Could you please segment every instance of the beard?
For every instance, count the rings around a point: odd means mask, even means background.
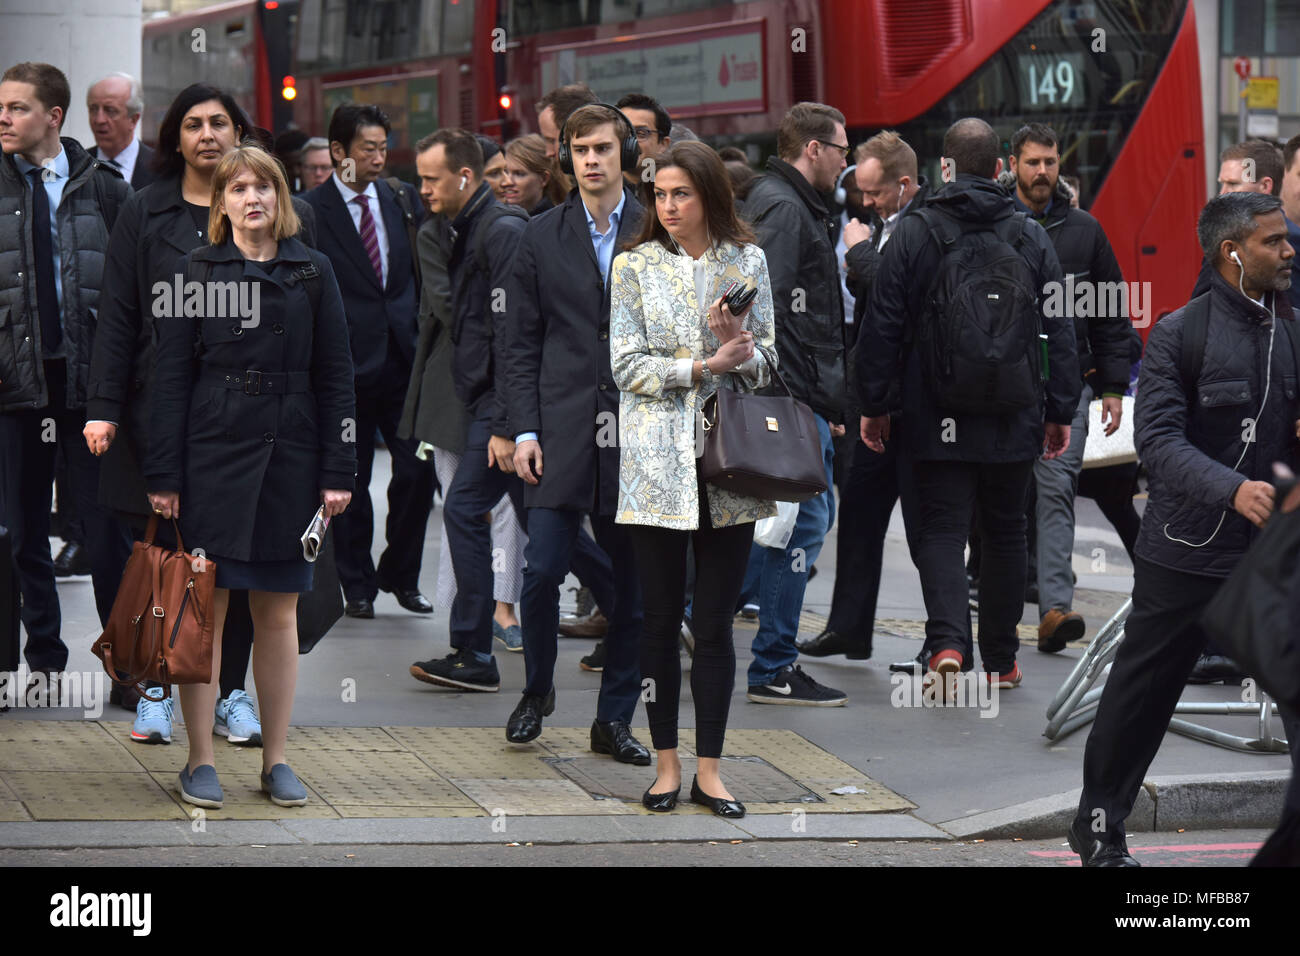
[[[1018,186],[1023,195],[1038,200],[1050,198],[1055,193],[1056,181],[1047,180],[1043,177],[1035,177],[1028,180],[1018,178]]]

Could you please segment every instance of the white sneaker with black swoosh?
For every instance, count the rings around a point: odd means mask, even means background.
[[[844,692],[819,684],[803,671],[799,665],[788,665],[773,682],[762,685],[750,685],[746,699],[756,703],[813,706],[843,706],[848,698]]]

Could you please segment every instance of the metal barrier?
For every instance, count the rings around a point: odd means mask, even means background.
[[[1105,672],[1124,638],[1124,623],[1133,606],[1130,597],[1100,629],[1050,703],[1047,710],[1048,723],[1043,735],[1050,740],[1059,739],[1093,721],[1104,688],[1093,686]],[[1230,734],[1177,718],[1170,719],[1169,730],[1200,741],[1239,751],[1257,753],[1288,753],[1287,739],[1273,736],[1270,725],[1271,718],[1277,715],[1277,705],[1261,690],[1259,702],[1178,702],[1174,714],[1229,715],[1254,715],[1258,721],[1257,737],[1250,738]]]

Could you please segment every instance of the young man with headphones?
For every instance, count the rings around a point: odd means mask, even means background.
[[[1125,841],[1124,824],[1145,774],[1158,749],[1187,678],[1206,639],[1198,618],[1274,510],[1273,462],[1281,462],[1296,471],[1300,429],[1297,383],[1300,378],[1300,331],[1283,309],[1295,252],[1288,243],[1280,199],[1244,191],[1212,198],[1198,217],[1198,238],[1213,271],[1209,291],[1160,321],[1150,333],[1141,370],[1135,414],[1135,445],[1149,472],[1149,497],[1135,548],[1133,606],[1085,748],[1082,796],[1068,839],[1086,866],[1134,866]],[[1293,758],[1300,752],[1300,726],[1284,712]]]
[[[516,443],[513,466],[524,482],[529,539],[525,554],[521,614],[527,681],[522,700],[508,720],[507,739],[520,744],[535,739],[555,706],[554,675],[560,587],[568,571],[583,517],[589,513],[596,540],[612,562],[614,579],[590,583],[596,602],[611,622],[605,640],[606,659],[591,737],[592,750],[627,763],[649,765],[650,752],[632,736],[629,727],[640,691],[639,652],[641,613],[638,581],[625,526],[613,523],[618,491],[617,419],[619,394],[612,377],[609,346],[609,272],[614,255],[636,235],[644,211],[621,174],[637,167],[639,151],[633,125],[618,108],[592,103],[571,113],[560,128],[559,164],[578,184],[564,203],[527,222],[520,240],[507,300],[512,317],[504,371],[508,412]]]

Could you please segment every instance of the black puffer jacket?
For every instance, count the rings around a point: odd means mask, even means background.
[[[76,140],[65,137],[60,139],[69,163],[69,177],[56,215],[60,256],[64,345],[67,358],[67,401],[70,408],[85,406],[93,337],[95,332],[110,233],[118,211],[131,189],[117,172],[91,158]],[[42,362],[40,323],[36,313],[36,274],[30,224],[33,211],[32,192],[10,154],[0,159],[0,412],[43,407],[48,403],[48,387]]]
[[[1211,278],[1209,328],[1193,399],[1185,392],[1180,369],[1185,307],[1166,316],[1151,330],[1140,374],[1135,413],[1135,446],[1149,473],[1149,493],[1135,552],[1150,562],[1188,573],[1226,577],[1255,537],[1256,528],[1232,508],[1232,498],[1244,480],[1271,480],[1271,463],[1278,460],[1296,468],[1297,381],[1300,376],[1291,342],[1300,334],[1293,321],[1279,319],[1273,345],[1268,401],[1264,402],[1271,315],[1215,274]],[[1250,423],[1259,416],[1251,443],[1242,444]]]
[[[919,351],[906,348],[903,342],[917,331],[942,255],[922,216],[908,215],[900,221],[884,251],[856,351],[856,369],[863,414],[876,417],[897,410],[891,397],[901,374],[904,413],[909,423],[905,433],[908,450],[916,460],[941,460],[992,463],[1029,461],[1041,455],[1045,421],[1066,425],[1072,423],[1082,388],[1070,319],[1044,313],[1041,326],[1048,336],[1050,377],[1040,404],[1006,415],[963,414],[937,409],[922,379]],[[1013,203],[992,180],[959,173],[955,182],[945,184],[930,195],[926,208],[940,208],[950,216],[966,222],[992,223],[1014,215]],[[1026,222],[1020,250],[1039,288],[1062,278],[1059,262],[1045,231],[1031,220]]]
[[[768,173],[756,181],[744,202],[744,212],[752,224],[767,259],[772,290],[780,374],[793,396],[833,423],[841,422],[847,402],[844,315],[838,266],[832,237],[835,225],[822,200],[799,171],[774,156],[768,160]]]
[[[1123,276],[1111,246],[1099,222],[1087,212],[1070,206],[1070,194],[1059,178],[1056,193],[1042,216],[1037,216],[1017,198],[1015,175],[1005,171],[998,180],[1019,208],[1045,228],[1054,246],[1069,288],[1082,289],[1081,283],[1123,283]],[[1105,393],[1122,395],[1127,388],[1130,368],[1128,357],[1129,333],[1132,327],[1131,317],[1120,315],[1094,315],[1089,317],[1075,316],[1076,341],[1081,372],[1086,377],[1095,371]]]

